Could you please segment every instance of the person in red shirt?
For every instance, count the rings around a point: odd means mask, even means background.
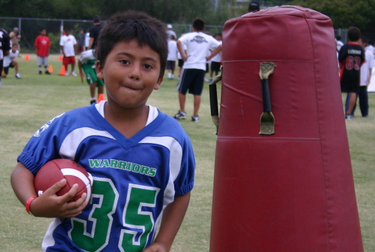
[[[47,35],[46,36],[47,32],[44,28],[40,30],[40,34],[36,39],[34,45],[36,49],[37,58],[38,62],[39,74],[42,74],[42,66],[44,66],[45,70],[45,74],[50,75],[48,74],[52,74],[48,71],[48,58],[50,51],[50,40],[48,36]]]

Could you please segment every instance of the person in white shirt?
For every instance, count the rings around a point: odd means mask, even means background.
[[[193,20],[192,26],[193,28],[193,32],[188,33],[181,37],[177,42],[177,46],[182,58],[184,61],[183,67],[179,82],[177,86],[179,103],[180,109],[174,117],[176,119],[186,119],[185,103],[186,99],[186,93],[188,92],[194,96],[194,110],[191,118],[193,122],[199,122],[199,118],[198,113],[201,100],[201,94],[203,90],[206,67],[207,61],[220,52],[222,47],[219,41],[211,36],[204,33],[205,27],[205,23],[203,19],[198,18]],[[211,55],[207,56],[206,53],[211,49]],[[186,49],[186,53],[184,50],[184,45]]]
[[[369,106],[368,103],[368,92],[367,88],[371,81],[372,72],[372,68],[375,66],[375,62],[374,55],[372,51],[366,49],[369,44],[368,41],[367,37],[363,36],[362,37],[362,44],[364,48],[365,46],[365,56],[366,60],[362,65],[360,71],[360,91],[358,95],[359,99],[359,105],[362,116],[363,117],[368,117]]]
[[[168,23],[167,28],[168,39],[171,39],[172,35],[176,38],[177,38],[177,36],[175,32],[174,33],[173,28],[171,24],[169,24]]]
[[[17,79],[21,79],[21,77],[19,73],[19,66],[17,61],[15,60],[18,56],[19,55],[18,44],[14,43],[16,44],[12,44],[12,49],[10,50],[8,55],[4,56],[3,62],[3,66],[5,75],[8,75],[9,71],[9,68],[14,68],[16,73],[15,76]]]
[[[174,78],[174,74],[176,65],[177,57],[177,51],[178,53],[176,38],[174,35],[171,35],[170,40],[168,40],[168,54],[166,68],[168,72],[168,80],[173,80]]]
[[[65,33],[62,37],[61,36],[60,43],[61,50],[63,54],[63,64],[65,68],[66,74],[67,77],[69,74],[68,69],[68,65],[71,65],[71,70],[70,75],[73,76],[77,76],[77,75],[74,71],[75,66],[76,62],[75,57],[77,49],[77,42],[74,36],[70,34],[70,29],[66,28],[65,31],[64,29]]]

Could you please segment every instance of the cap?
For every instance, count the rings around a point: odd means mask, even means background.
[[[253,1],[251,2],[250,3],[248,9],[249,12],[254,11],[259,11],[260,9],[260,5],[258,1]]]
[[[18,27],[14,27],[13,30],[19,30]]]
[[[172,25],[170,24],[168,24],[167,27],[168,29],[172,29]]]

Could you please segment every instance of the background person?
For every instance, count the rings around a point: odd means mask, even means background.
[[[8,55],[4,56],[3,63],[4,71],[5,75],[8,75],[9,71],[9,68],[14,68],[15,70],[15,78],[20,79],[21,79],[21,77],[19,73],[19,65],[17,61],[15,59],[18,57],[19,53],[18,48],[18,44],[12,44],[12,49],[10,50]]]
[[[38,66],[39,74],[42,74],[42,66],[44,66],[44,68],[45,74],[49,75],[51,74],[48,70],[48,59],[50,52],[50,46],[51,46],[49,37],[47,36],[47,32],[45,28],[40,29],[40,33],[35,40],[34,44],[36,51]]]

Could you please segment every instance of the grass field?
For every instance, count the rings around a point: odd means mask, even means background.
[[[22,205],[16,198],[10,186],[9,176],[16,163],[16,158],[34,132],[47,121],[62,112],[89,104],[89,89],[87,84],[82,84],[79,77],[67,77],[58,75],[62,64],[58,59],[58,55],[53,55],[49,58],[55,72],[50,76],[38,74],[35,55],[30,55],[30,62],[19,57],[21,79],[15,79],[14,70],[10,68],[10,75],[2,83],[0,90],[0,178],[0,251],[40,251],[40,243],[50,219],[29,216]],[[192,193],[192,198],[186,217],[172,248],[173,252],[200,252],[209,250],[212,186],[214,170],[214,161],[216,140],[215,129],[210,117],[208,90],[207,84],[201,100],[200,123],[192,123],[189,119],[180,122],[191,138],[196,155],[197,164],[196,173],[196,185]],[[356,118],[346,122],[347,126],[360,217],[364,247],[367,252],[375,251],[375,217],[374,213],[375,201],[375,173],[374,169],[375,159],[374,151],[375,143],[375,95],[370,95],[370,118],[363,119],[359,117],[359,110]],[[176,81],[164,80],[160,90],[154,92],[148,102],[168,114],[173,116],[178,109],[177,93],[175,89]],[[187,97],[187,112],[190,117],[192,110],[192,96]]]

